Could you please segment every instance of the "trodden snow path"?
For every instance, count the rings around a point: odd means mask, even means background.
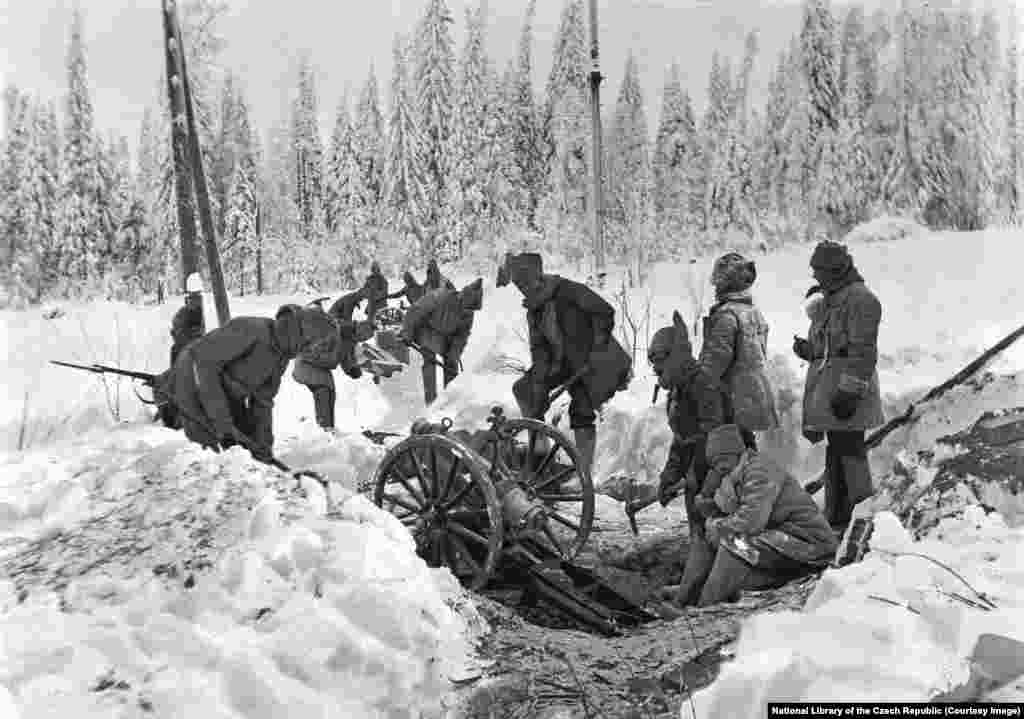
[[[317,482],[294,479],[255,463],[240,449],[213,455],[157,429],[125,428],[98,442],[70,444],[27,455],[3,468],[8,511],[0,589],[0,708],[7,702],[20,719],[51,716],[112,717],[373,717],[440,716],[453,679],[466,672],[474,639],[485,627],[448,570],[430,570],[415,554],[412,538],[396,519],[337,483],[326,492]],[[13,500],[35,489],[34,501],[18,507]]]

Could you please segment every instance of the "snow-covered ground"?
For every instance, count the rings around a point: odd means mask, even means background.
[[[872,549],[860,563],[826,571],[802,611],[759,615],[746,622],[736,647],[736,659],[725,665],[716,683],[681,705],[682,719],[754,719],[764,716],[767,701],[926,701],[967,681],[970,673],[968,659],[980,635],[991,632],[1024,643],[1024,528],[1009,529],[1001,517],[973,506],[960,518],[943,520],[928,537],[914,543],[892,513],[876,514]],[[987,697],[991,701],[1024,701],[1024,686],[1018,681]],[[954,593],[979,604],[978,592],[998,607],[987,612],[953,597]],[[925,555],[945,564],[945,568],[912,553]]]
[[[0,407],[0,561],[30,540],[48,537],[46,561],[21,570],[39,579],[23,602],[9,585],[0,592],[0,709],[12,701],[24,718],[69,713],[86,716],[181,716],[199,705],[224,717],[317,716],[404,716],[438,707],[451,679],[464,670],[470,641],[481,624],[446,570],[429,570],[415,555],[405,530],[353,492],[368,479],[384,451],[358,434],[363,427],[405,432],[413,418],[451,416],[458,427],[478,428],[495,403],[514,413],[509,362],[527,359],[523,311],[515,288],[495,289],[493,275],[485,277],[485,303],[464,358],[465,371],[426,413],[422,405],[418,364],[380,386],[339,376],[338,436],[325,435],[313,424],[310,392],[286,377],[275,408],[276,455],[293,467],[318,469],[332,479],[329,495],[254,463],[241,450],[217,455],[190,446],[179,434],[152,425],[128,382],[98,378],[47,364],[53,358],[159,372],[167,362],[169,320],[178,306],[137,307],[120,304],[59,305],[64,315],[47,320],[46,309],[0,313],[0,339],[9,349],[3,366],[7,396]],[[1011,230],[969,234],[913,234],[896,242],[856,240],[851,248],[858,265],[885,307],[880,341],[882,386],[892,412],[957,370],[1020,322],[1019,235]],[[670,440],[662,405],[650,407],[653,379],[645,366],[644,304],[650,299],[650,332],[667,323],[674,308],[693,321],[692,287],[709,304],[708,261],[654,267],[647,286],[627,292],[630,309],[641,325],[637,378],[604,409],[597,450],[597,481],[619,473],[655,479]],[[810,282],[809,247],[794,247],[758,257],[757,301],[771,325],[770,353],[785,424],[765,449],[802,477],[816,474],[823,463],[823,447],[810,448],[798,435],[803,368],[789,350],[793,335],[807,331],[800,304]],[[843,569],[821,588],[812,621],[828,625],[833,610],[860,616],[890,635],[890,645],[925,652],[923,619],[892,619],[904,610],[862,598],[884,580],[890,559],[874,558],[861,569]],[[972,422],[984,410],[1024,403],[1018,382],[952,394],[912,430],[898,432],[871,458],[880,471],[900,451],[914,451]],[[780,663],[790,663],[784,616],[776,627],[767,618],[745,634],[741,658],[775,645]],[[935,576],[900,564],[899,584],[887,586],[887,599],[913,599]],[[311,297],[232,297],[232,314],[271,316],[278,305]],[[943,619],[943,631],[929,639],[953,656],[975,631],[959,620]],[[1011,552],[972,570],[975,578],[993,566],[1024,596],[1022,570]],[[951,669],[936,658],[933,674],[908,677],[900,690],[908,694]],[[1020,531],[989,527],[983,541],[1020,547]],[[1024,346],[1011,349],[992,366],[997,371],[1024,369]],[[58,597],[40,587],[64,582],[80,572],[86,577]],[[188,588],[189,560],[213,565]],[[622,279],[613,271],[603,294],[612,302]],[[840,686],[817,685],[808,695],[834,698]],[[207,326],[215,325],[213,302],[207,299]],[[993,597],[1009,591],[992,579]],[[473,279],[455,272],[457,285]],[[572,269],[550,268],[581,279]]]

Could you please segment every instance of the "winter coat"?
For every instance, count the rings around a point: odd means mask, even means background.
[[[403,318],[403,333],[423,348],[449,360],[458,360],[465,348],[473,325],[474,311],[464,307],[459,292],[452,290],[436,290],[427,293],[407,310]]]
[[[747,451],[736,468],[722,480],[715,495],[715,502],[724,513],[724,517],[708,520],[708,534],[712,533],[712,523],[718,536],[733,534],[745,537],[753,544],[767,546],[789,558],[806,564],[823,565],[831,561],[837,548],[836,537],[814,500],[802,487],[795,478],[772,461],[755,452]]]
[[[838,431],[864,431],[884,423],[877,367],[877,338],[882,311],[881,304],[854,270],[849,281],[832,292],[827,292],[824,300],[813,315],[808,337],[812,350],[812,358],[808,367],[803,400],[803,423],[805,429],[819,432]],[[858,394],[861,398],[852,417],[845,421],[837,419],[831,410],[831,401],[840,388]]]
[[[180,348],[192,341],[202,336],[205,332],[204,314],[201,308],[195,308],[185,305],[176,312],[172,320],[171,335],[175,346]]]
[[[248,401],[248,435],[260,446],[269,452],[273,446],[272,413],[275,398],[288,363],[298,353],[298,346],[288,346],[288,341],[278,337],[273,319],[253,317],[237,317],[193,342],[181,352],[165,383],[170,386],[173,398],[180,407],[187,437],[206,446],[211,446],[237,426],[232,408]]]
[[[429,292],[442,289],[455,291],[456,287],[451,281],[438,271],[435,273],[428,270],[424,286],[423,285],[424,292]]]
[[[580,283],[555,275],[544,275],[539,290],[525,299],[532,365],[530,375],[550,389],[566,381],[589,364],[590,372],[581,379],[590,396],[592,406],[596,409],[628,383],[632,364],[629,356],[612,336],[614,325],[614,308],[591,289]],[[595,351],[595,339],[598,335],[609,338],[606,346]]]
[[[724,423],[724,409],[721,394],[714,383],[695,362],[682,382],[672,387],[668,398],[667,407],[668,421],[673,433],[673,440],[663,473],[670,473],[676,481],[682,480],[687,467],[684,458],[685,449],[682,443],[698,434],[705,436],[714,428]]]
[[[295,361],[292,374],[294,380],[299,383],[311,387],[327,386],[333,389],[335,385],[332,372],[341,362],[342,354],[345,349],[340,330],[336,329],[333,333],[314,343],[301,352]]]
[[[700,363],[709,376],[720,385],[726,405],[726,420],[740,425],[752,431],[772,429],[779,425],[774,393],[766,369],[768,325],[747,292],[731,294],[713,306],[704,321],[703,344],[700,355]]]

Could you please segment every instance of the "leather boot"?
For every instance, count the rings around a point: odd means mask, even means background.
[[[854,508],[862,501],[872,496],[874,492],[869,462],[867,458],[846,456],[840,459],[842,467],[842,475],[845,486],[845,503],[841,510],[846,525],[850,522]]]
[[[574,436],[576,447],[581,457],[582,463],[588,474],[592,476],[593,463],[596,441],[596,427],[582,427],[574,429]]]

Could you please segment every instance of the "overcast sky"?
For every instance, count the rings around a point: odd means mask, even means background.
[[[218,27],[228,43],[222,62],[239,74],[260,130],[265,131],[279,117],[284,97],[294,83],[292,72],[298,52],[308,50],[316,67],[324,136],[328,135],[335,108],[346,87],[357,93],[372,63],[377,72],[383,106],[387,107],[393,34],[411,30],[426,0],[227,0],[230,10]],[[757,28],[762,35],[759,84],[763,84],[776,53],[798,29],[799,1],[790,0],[599,0],[602,68],[608,79],[603,88],[603,106],[614,102],[626,53],[632,50],[638,57],[651,122],[655,121],[665,66],[676,60],[683,66],[685,83],[697,102],[702,102],[712,52],[716,49],[739,59],[745,32]],[[77,0],[84,13],[88,69],[98,127],[124,134],[134,147],[144,107],[154,104],[162,66],[160,0]],[[65,54],[74,0],[0,0],[0,83],[13,82],[21,88],[59,102],[66,88]],[[527,0],[489,0],[488,51],[502,70],[514,51]],[[535,28],[534,58],[536,87],[541,90],[550,65],[552,47],[563,0],[539,0]],[[455,18],[454,36],[461,43],[465,5],[476,0],[447,0]],[[986,0],[1004,5],[1012,0]]]

